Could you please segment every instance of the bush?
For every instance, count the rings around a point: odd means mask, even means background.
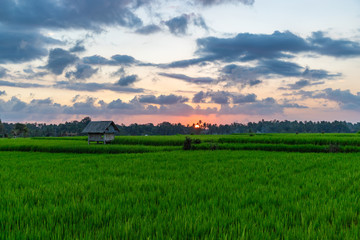
[[[192,143],[192,139],[190,137],[186,137],[184,142],[183,149],[186,150],[191,150],[192,146],[191,145]]]
[[[328,150],[330,153],[336,153],[341,151],[339,150],[341,150],[339,145],[337,144],[330,144]]]

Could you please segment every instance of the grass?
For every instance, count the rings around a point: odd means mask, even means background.
[[[193,140],[191,150],[253,150],[274,151],[297,152],[360,152],[360,134],[264,134],[240,134],[236,135],[196,135],[188,136]],[[112,144],[105,145],[99,144],[95,144],[87,145],[87,137],[35,138],[0,139],[0,151],[22,151],[69,153],[138,153],[168,151],[174,151],[182,149],[186,136],[180,135],[174,136],[117,136]],[[194,143],[198,140],[198,144]]]
[[[360,229],[358,225],[360,218],[359,194],[360,166],[357,154],[288,153],[284,152],[242,151],[200,151],[155,152],[138,154],[84,154],[20,152],[0,152],[0,239],[161,239],[355,239],[360,237]]]

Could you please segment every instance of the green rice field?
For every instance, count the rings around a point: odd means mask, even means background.
[[[360,134],[242,134],[241,135],[189,136],[192,140],[191,151],[183,150],[185,136],[152,136],[134,137],[126,136],[116,137],[114,143],[108,145],[94,144],[88,145],[86,137],[0,139],[0,239],[356,239],[360,237]]]

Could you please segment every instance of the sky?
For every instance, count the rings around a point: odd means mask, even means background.
[[[118,124],[171,122],[189,124],[199,121],[222,124],[265,120],[336,121],[360,122],[360,0],[190,0],[0,0],[0,119],[4,122],[20,122],[57,123],[82,119],[87,116],[94,120],[112,120]]]

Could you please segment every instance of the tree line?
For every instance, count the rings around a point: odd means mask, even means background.
[[[258,122],[250,122],[246,124],[239,123],[223,124],[217,124],[205,123],[201,121],[186,126],[179,123],[173,123],[165,122],[155,125],[151,123],[145,124],[131,124],[127,126],[123,124],[117,125],[120,131],[119,135],[165,135],[188,134],[225,134],[248,133],[354,133],[360,131],[360,122],[356,123],[352,123],[344,121],[335,121],[331,122],[325,121],[281,121],[277,120],[267,121],[262,120]],[[91,120],[91,117],[86,117],[79,121],[74,121],[57,124],[35,123],[2,123],[0,119],[0,137],[41,137],[50,136],[54,137],[69,136],[83,136],[82,131]]]

